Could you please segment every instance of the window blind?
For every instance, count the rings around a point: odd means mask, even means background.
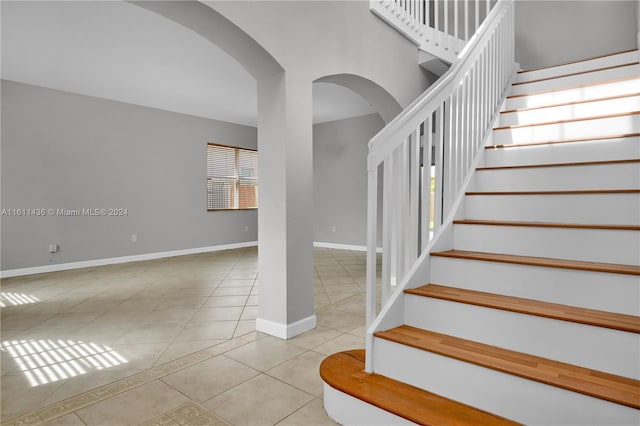
[[[208,143],[207,148],[207,210],[252,209],[257,208],[258,192],[258,166],[257,151]]]

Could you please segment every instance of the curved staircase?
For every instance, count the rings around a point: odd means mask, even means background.
[[[640,68],[637,49],[541,69],[518,72],[484,153],[484,163],[476,170],[462,204],[461,219],[453,221],[452,249],[429,253],[429,274],[422,286],[403,290],[403,325],[373,334],[372,374],[364,373],[364,351],[349,351],[330,356],[321,365],[321,375],[325,383],[325,406],[331,417],[343,424],[554,424],[640,425]]]

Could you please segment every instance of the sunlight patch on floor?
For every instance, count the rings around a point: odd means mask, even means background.
[[[123,364],[129,361],[108,346],[99,345],[91,342],[46,339],[48,340],[17,340],[3,341],[0,350],[9,353],[13,358],[22,372],[28,380],[32,387],[54,382],[85,374],[91,370],[101,370]]]

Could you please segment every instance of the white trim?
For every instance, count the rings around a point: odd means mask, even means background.
[[[195,248],[153,253],[92,260],[34,267],[14,269],[4,271],[0,271],[0,278],[6,278],[27,275],[61,271],[65,270],[76,269],[131,262],[157,259],[162,258],[218,251],[257,246],[258,241],[252,241],[248,242],[236,243],[221,245]]]
[[[289,339],[307,331],[315,328],[317,323],[316,315],[312,315],[290,324],[283,324],[261,318],[256,318],[256,331],[262,332],[283,339]]]
[[[325,248],[344,250],[357,251],[367,252],[367,247],[364,245],[355,245],[343,244],[323,242],[314,242],[313,245],[314,247]],[[379,253],[382,253],[382,247],[378,247],[376,251]]]

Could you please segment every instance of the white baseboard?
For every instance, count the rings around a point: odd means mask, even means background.
[[[249,241],[251,242],[236,243],[221,245],[178,250],[127,256],[66,263],[39,266],[35,267],[21,268],[0,271],[0,278],[8,278],[20,276],[53,272],[123,263],[156,259],[170,257],[211,252],[256,246],[258,246],[258,241]],[[313,242],[314,247],[328,248],[344,250],[359,251],[366,251],[366,246],[341,244],[318,242]],[[382,248],[378,248],[377,252],[382,252]]]
[[[157,259],[162,258],[226,250],[257,246],[258,241],[249,241],[251,242],[236,243],[221,245],[178,250],[127,256],[76,262],[41,266],[0,271],[0,278],[7,278],[26,275],[37,274],[92,267],[131,262]]]
[[[343,244],[323,242],[313,242],[314,247],[325,248],[344,250],[356,251],[367,252],[367,247],[363,245],[355,245]],[[379,253],[382,253],[382,248],[379,247],[375,250]]]
[[[256,331],[262,332],[283,339],[289,339],[309,330],[315,329],[317,322],[316,315],[312,315],[290,324],[283,324],[261,318],[256,318]]]

